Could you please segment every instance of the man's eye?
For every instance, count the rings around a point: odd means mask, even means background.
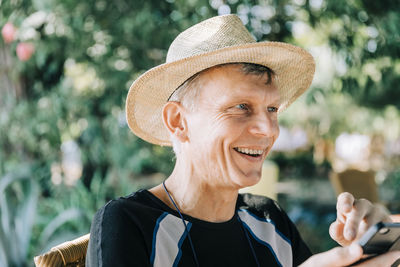
[[[268,107],[268,112],[277,112],[278,110],[278,108],[274,107]]]
[[[248,110],[249,109],[247,104],[239,104],[235,106],[237,108],[243,110]]]

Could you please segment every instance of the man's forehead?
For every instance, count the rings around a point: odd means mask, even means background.
[[[213,96],[217,96],[221,99],[227,99],[231,97],[240,97],[253,96],[255,97],[261,93],[265,93],[269,95],[278,95],[273,97],[279,99],[278,91],[275,85],[273,78],[266,74],[260,74],[246,73],[240,69],[242,66],[238,64],[231,64],[229,65],[217,66],[204,71],[199,77],[201,85],[200,96],[205,97],[210,95],[208,91],[213,91]]]
[[[263,72],[260,71],[256,73],[246,72],[244,68],[243,63],[234,63],[232,64],[226,64],[215,66],[211,68],[205,70],[200,73],[198,78],[201,79],[203,83],[210,81],[224,80],[227,81],[234,81],[241,80],[243,76],[250,76],[266,84],[270,83],[274,83],[274,77],[272,71],[269,74],[267,71]]]

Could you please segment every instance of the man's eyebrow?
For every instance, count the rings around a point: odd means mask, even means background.
[[[229,99],[225,98],[221,99],[215,99],[211,100],[211,102],[216,104],[225,106],[241,104],[246,104],[253,105],[256,100],[258,99],[253,96],[249,96],[245,97],[245,96],[242,97],[239,95],[238,94],[236,99]],[[272,100],[265,103],[269,106],[279,106],[280,104],[280,97],[274,97],[274,99],[270,98]]]

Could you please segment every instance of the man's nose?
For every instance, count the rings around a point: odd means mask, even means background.
[[[260,114],[254,118],[250,125],[249,132],[254,135],[258,136],[262,136],[269,137],[277,135],[277,134],[279,130],[277,119],[272,116],[274,115],[271,115],[267,113],[268,114]]]

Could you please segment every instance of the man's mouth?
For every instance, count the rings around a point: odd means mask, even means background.
[[[235,147],[234,150],[238,152],[239,153],[253,157],[261,157],[265,150],[244,148]]]

